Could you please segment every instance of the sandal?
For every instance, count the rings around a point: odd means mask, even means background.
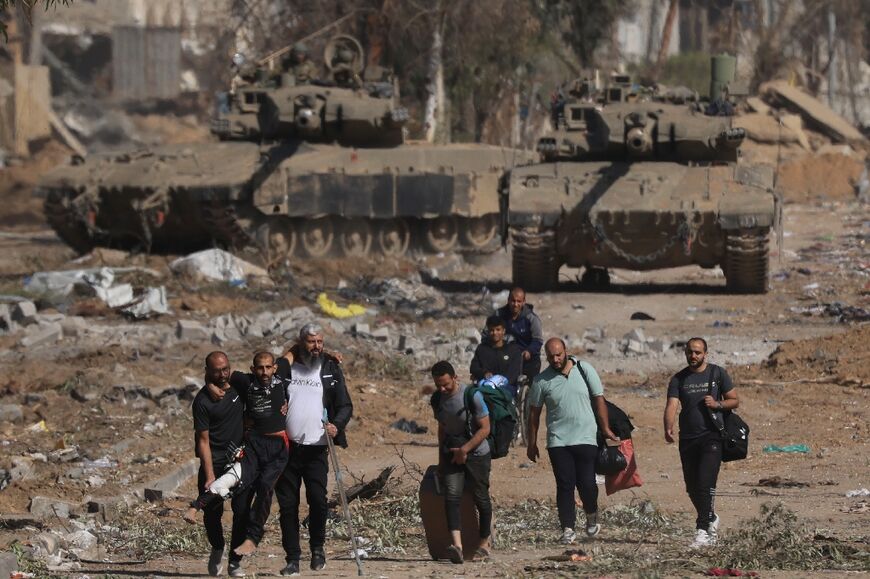
[[[474,558],[475,561],[489,561],[491,556],[491,552],[488,548],[480,546],[476,551]]]
[[[451,545],[446,548],[447,555],[450,561],[455,564],[462,564],[464,561],[462,550],[454,545]]]

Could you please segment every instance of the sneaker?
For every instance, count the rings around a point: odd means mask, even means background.
[[[566,545],[575,543],[576,538],[576,534],[574,530],[568,527],[563,529],[563,532],[560,538],[560,543]]]
[[[207,567],[209,576],[219,576],[223,569],[222,561],[224,553],[224,549],[213,549],[209,555]]]
[[[300,568],[298,559],[293,561],[289,561],[283,569],[281,569],[280,574],[282,576],[298,576],[300,573]]]
[[[586,518],[586,529],[585,529],[587,537],[592,538],[596,537],[600,531],[600,526],[597,522],[597,512],[595,513],[587,513]]]
[[[246,575],[244,569],[242,569],[240,561],[229,561],[228,564],[228,575],[231,577],[245,577]]]
[[[714,539],[718,537],[718,529],[720,525],[720,517],[716,514],[709,524],[708,529],[708,535]]]
[[[312,550],[310,565],[311,570],[318,571],[324,569],[326,564],[326,559],[324,551],[321,549]]]
[[[689,548],[696,549],[706,547],[712,544],[710,537],[707,531],[703,529],[697,529],[694,539]]]

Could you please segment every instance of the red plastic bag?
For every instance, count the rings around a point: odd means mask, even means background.
[[[621,441],[619,449],[626,459],[628,466],[622,471],[616,474],[605,476],[605,489],[608,496],[618,491],[642,486],[642,481],[637,471],[637,466],[633,448],[633,443],[631,439],[625,439]]]

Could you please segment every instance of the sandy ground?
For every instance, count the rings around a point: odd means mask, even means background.
[[[867,552],[870,513],[865,498],[846,498],[846,492],[870,486],[868,431],[870,364],[867,345],[870,329],[847,317],[842,321],[819,305],[836,303],[868,308],[867,207],[840,199],[787,204],[784,246],[773,249],[771,293],[761,296],[726,295],[721,271],[690,267],[652,273],[612,272],[615,287],[604,293],[575,292],[573,271],[563,270],[563,292],[527,297],[542,317],[546,333],[578,340],[589,327],[602,327],[613,339],[639,327],[649,336],[676,342],[698,334],[710,340],[712,361],[725,365],[734,377],[741,397],[740,413],[752,427],[751,458],[722,468],[717,503],[724,532],[739,533],[743,520],[757,516],[762,503],[780,500],[820,534]],[[178,382],[185,375],[198,375],[207,344],[121,346],[62,343],[50,353],[22,351],[15,336],[0,336],[0,403],[25,404],[24,421],[0,424],[1,466],[8,469],[13,458],[72,448],[91,461],[109,455],[119,466],[95,471],[104,481],[98,488],[69,475],[70,467],[60,461],[34,462],[34,478],[15,482],[0,492],[0,516],[26,512],[31,498],[40,495],[81,502],[91,497],[111,497],[165,473],[192,457],[189,401],[155,402],[112,396],[114,384],[139,384],[149,388]],[[399,489],[415,492],[417,469],[435,461],[434,422],[422,389],[428,381],[418,367],[398,372],[377,344],[329,332],[327,345],[343,352],[356,416],[348,431],[350,447],[339,456],[349,476],[372,478],[385,466],[398,465]],[[681,530],[667,545],[686,545],[693,515],[682,485],[677,449],[663,442],[661,420],[667,378],[685,364],[678,350],[655,356],[628,357],[608,347],[580,353],[603,373],[607,396],[629,413],[635,425],[634,440],[643,487],[601,498],[602,509],[649,500]],[[540,539],[497,550],[493,561],[457,567],[429,560],[418,524],[407,523],[407,551],[365,561],[367,576],[464,576],[575,575],[587,573],[582,564],[543,564],[542,557],[561,553],[554,511],[540,507]],[[173,323],[175,318],[202,319],[228,311],[257,312],[310,304],[307,297],[319,289],[333,290],[340,280],[371,274],[372,264],[337,263],[293,265],[293,293],[170,285],[173,318],[144,324]],[[0,293],[19,293],[22,278],[37,270],[75,267],[72,254],[34,217],[5,219],[0,242]],[[555,488],[547,457],[530,466],[521,447],[494,464],[492,487],[497,516],[533,499],[551,507]],[[105,554],[109,563],[85,564],[69,576],[203,576],[205,551],[201,548],[162,555],[140,564],[128,549]],[[453,304],[479,304],[481,284],[496,292],[509,286],[510,258],[502,252],[454,269],[436,284]],[[413,320],[382,311],[369,324],[416,321],[419,336],[479,327],[486,309],[468,306],[460,314]],[[178,515],[196,490],[189,480],[172,499],[135,508],[167,533],[184,531]],[[245,563],[249,575],[275,575],[283,564],[275,507],[261,551]],[[357,573],[343,541],[329,540],[327,570],[304,575],[351,576]],[[581,546],[601,558],[610,550],[633,549],[635,539],[605,525],[596,544]],[[79,313],[95,323],[122,323],[120,316],[95,302],[74,303],[66,313]],[[438,257],[415,262],[373,264],[383,273],[398,277],[446,263]],[[35,529],[0,528],[0,547],[32,538]],[[231,347],[230,358],[242,368],[253,349],[270,345],[266,340]],[[428,426],[430,434],[408,435],[389,426],[400,417]],[[687,575],[698,575],[710,561],[684,550]],[[763,446],[805,444],[811,449],[805,454],[763,452]],[[792,488],[764,487],[759,480],[778,476],[804,485]],[[130,262],[165,270],[166,256],[139,257]],[[647,538],[638,541],[637,551],[653,556],[660,544]],[[98,392],[98,397],[81,403],[69,395],[76,389]],[[813,574],[764,570],[766,577],[808,576]],[[629,320],[633,312],[646,312],[656,320],[640,322]],[[864,573],[818,572],[823,577],[868,576]],[[27,427],[45,419],[47,431],[29,431]],[[160,422],[166,425],[147,433],[142,427]],[[32,205],[13,205],[18,216]]]

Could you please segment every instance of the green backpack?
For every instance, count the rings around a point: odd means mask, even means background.
[[[473,415],[473,397],[475,393],[480,392],[489,411],[490,425],[490,432],[487,438],[492,459],[502,458],[508,454],[510,446],[516,436],[517,422],[517,411],[513,399],[509,393],[499,388],[472,386],[467,386],[464,395],[464,404],[467,419],[466,432],[470,438],[473,434],[472,425]],[[440,405],[441,392],[437,391],[430,397],[430,404],[436,414]]]

